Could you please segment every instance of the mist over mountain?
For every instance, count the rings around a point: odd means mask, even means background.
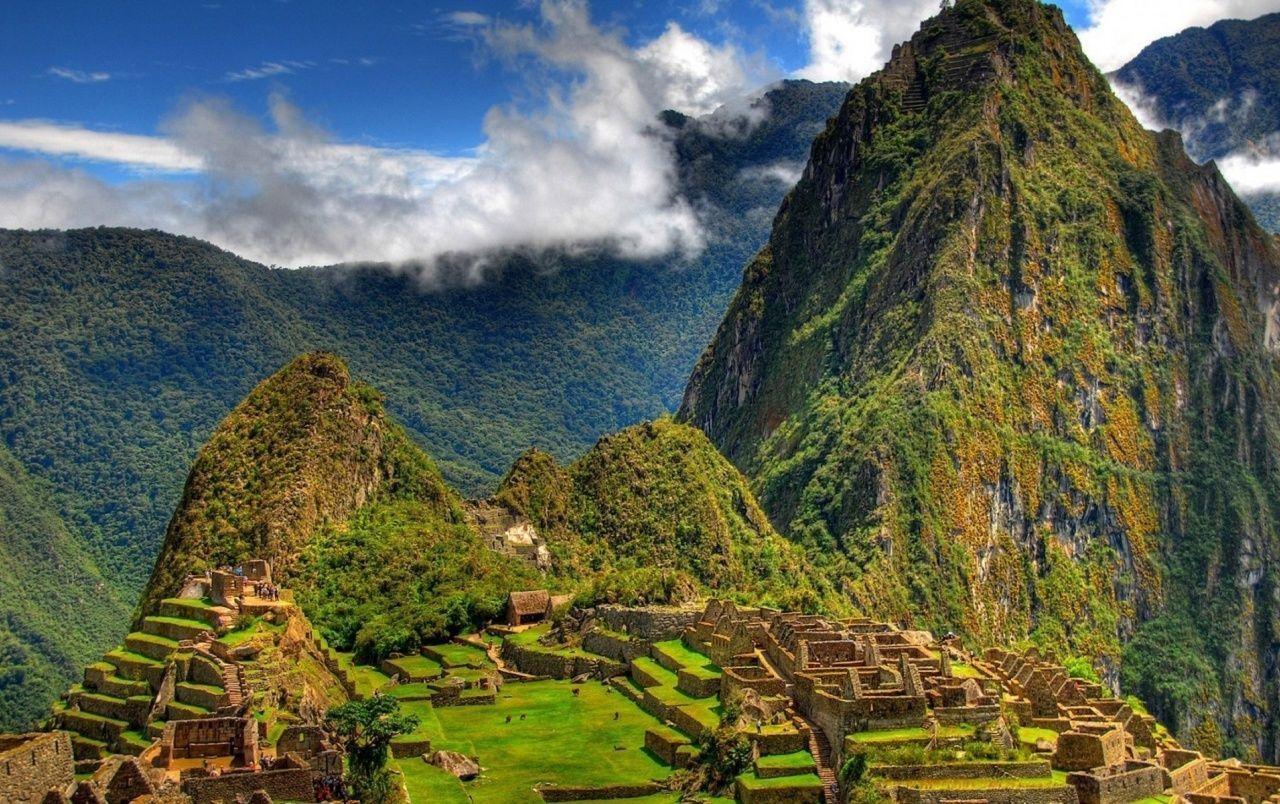
[[[1280,232],[1280,72],[1275,55],[1280,46],[1280,12],[1248,20],[1224,20],[1207,27],[1193,28],[1155,42],[1110,76],[1149,126],[1174,128],[1182,133],[1189,154],[1198,161],[1218,160],[1236,188],[1266,228]]]
[[[785,81],[751,104],[702,120],[670,112],[664,119],[677,149],[682,198],[697,211],[710,246],[691,260],[628,262],[600,253],[559,256],[486,255],[481,277],[464,260],[455,281],[424,282],[414,273],[377,266],[271,270],[196,240],[157,232],[116,229],[0,232],[0,366],[0,435],[22,470],[43,484],[45,504],[73,547],[104,580],[116,605],[87,622],[75,648],[54,632],[43,638],[73,656],[45,674],[66,682],[81,664],[117,637],[153,563],[188,466],[217,423],[261,380],[300,353],[324,348],[344,354],[356,374],[383,390],[392,414],[433,454],[446,478],[470,497],[487,494],[521,452],[535,445],[566,461],[579,455],[601,435],[675,408],[685,378],[739,280],[742,262],[763,242],[773,212],[847,86]],[[44,710],[48,688],[21,687],[27,700],[6,723],[21,725]],[[60,580],[11,586],[11,593],[30,603]],[[23,628],[19,641],[29,649],[37,631]]]

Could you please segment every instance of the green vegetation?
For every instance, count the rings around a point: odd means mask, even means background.
[[[84,546],[58,516],[49,484],[31,476],[7,450],[0,444],[0,730],[24,730],[46,719],[49,705],[77,674],[119,637],[128,609],[101,576]]]
[[[563,470],[546,453],[530,452],[517,461],[501,485],[495,500],[530,518],[549,542],[559,574],[593,580],[587,599],[641,604],[679,602],[708,589],[739,598],[796,610],[842,609],[831,590],[813,579],[802,554],[774,531],[741,474],[695,429],[664,419],[627,429],[601,439],[588,453]]]
[[[354,650],[359,660],[376,661],[393,652],[412,653],[422,645],[440,641],[500,616],[509,590],[543,585],[536,573],[523,560],[492,553],[469,527],[443,517],[429,505],[411,501],[396,501],[365,507],[346,524],[323,528],[303,554],[295,586],[296,598],[330,644],[340,650]]]
[[[914,58],[861,83],[815,146],[810,168],[780,213],[770,243],[746,268],[742,287],[691,379],[679,418],[702,428],[745,474],[779,531],[807,547],[822,573],[868,615],[961,634],[976,646],[1026,640],[1064,655],[1119,665],[1130,690],[1154,692],[1153,711],[1191,743],[1261,750],[1278,713],[1261,674],[1273,637],[1274,580],[1247,557],[1280,551],[1280,480],[1270,458],[1280,447],[1280,377],[1268,344],[1267,290],[1277,270],[1277,248],[1215,173],[1191,163],[1175,139],[1146,133],[1081,52],[1057,9],[1027,0],[960,0],[914,38]],[[1170,671],[1120,644],[1134,633],[1191,654],[1189,673],[1157,692]],[[1178,621],[1192,622],[1213,640],[1179,640]],[[1242,261],[1268,267],[1251,276],[1237,270]]]
[[[433,749],[451,750],[478,757],[484,773],[477,780],[464,784],[421,769],[421,759],[402,759],[398,763],[413,801],[437,801],[436,795],[457,797],[464,790],[476,804],[536,803],[542,800],[533,789],[538,783],[601,787],[619,784],[636,784],[664,778],[670,771],[643,749],[645,729],[661,724],[622,696],[597,683],[575,686],[564,682],[536,682],[504,685],[494,706],[431,708],[428,703],[404,702],[404,711],[419,714],[423,721],[413,736],[430,739]]]
[[[677,131],[682,194],[702,213],[711,248],[681,264],[630,263],[597,255],[512,257],[492,266],[481,285],[448,276],[431,285],[408,273],[347,266],[276,272],[191,239],[156,232],[101,228],[66,232],[0,231],[0,362],[0,443],[37,482],[34,493],[47,528],[14,527],[18,514],[0,529],[0,563],[35,568],[40,564],[8,560],[7,541],[29,538],[50,546],[75,573],[54,585],[51,573],[0,582],[0,612],[14,619],[0,638],[1,665],[14,670],[0,685],[0,728],[23,728],[78,671],[79,665],[118,637],[147,578],[198,448],[254,385],[298,354],[322,348],[346,355],[356,373],[386,391],[389,409],[438,460],[447,478],[469,495],[487,494],[518,453],[534,444],[568,461],[601,435],[674,408],[689,370],[738,283],[742,261],[766,238],[770,216],[788,187],[756,167],[803,164],[811,141],[843,99],[846,85],[785,82],[768,92],[763,124],[730,135],[675,114],[667,120]],[[94,604],[72,618],[54,614],[61,587],[93,589]],[[50,527],[63,533],[57,540],[44,537]]]
[[[372,804],[386,804],[394,800],[391,777],[386,768],[390,755],[390,744],[396,736],[412,732],[419,724],[418,718],[411,714],[401,714],[398,700],[387,696],[375,695],[367,699],[351,701],[330,709],[326,717],[326,722],[340,740],[345,753],[347,777],[355,795]]]

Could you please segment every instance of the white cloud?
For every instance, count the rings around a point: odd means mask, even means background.
[[[1086,54],[1102,71],[1109,72],[1118,69],[1136,56],[1146,46],[1157,39],[1175,34],[1189,27],[1206,26],[1221,19],[1234,18],[1250,19],[1280,10],[1280,0],[1161,0],[1157,3],[1152,0],[1089,0],[1089,26],[1078,33]]]
[[[880,69],[888,61],[894,45],[908,39],[918,30],[920,22],[938,13],[939,7],[937,0],[804,0],[803,22],[810,49],[809,64],[797,73],[801,77],[817,81],[842,81],[855,82]]]
[[[456,11],[444,14],[443,19],[453,25],[475,27],[488,25],[491,21],[491,18],[484,14],[472,11]]]
[[[90,72],[55,66],[48,69],[47,74],[76,83],[85,84],[106,82],[112,78],[110,73],[102,71],[94,71]]]
[[[231,82],[250,80],[256,80],[283,75],[294,74],[300,71],[310,69],[316,66],[314,62],[308,61],[285,60],[263,62],[261,65],[237,71],[229,71],[224,76],[224,80]]]
[[[1217,161],[1220,170],[1236,192],[1244,196],[1280,192],[1280,158],[1268,156],[1252,152],[1238,152]]]
[[[146,169],[200,171],[186,181],[161,182],[143,177],[112,186],[80,171],[43,163],[0,161],[0,226],[58,228],[101,224],[156,227],[201,237],[256,260],[289,266],[364,261],[430,265],[441,256],[520,250],[605,250],[628,257],[652,258],[700,249],[704,240],[695,213],[676,193],[671,143],[656,132],[655,113],[670,105],[697,114],[744,93],[759,79],[731,47],[712,47],[674,25],[637,49],[591,24],[585,2],[559,0],[544,3],[540,25],[491,24],[481,35],[484,46],[528,76],[535,103],[491,108],[484,121],[485,140],[472,157],[446,158],[426,153],[336,142],[281,97],[272,98],[270,128],[219,100],[191,104],[163,125],[164,137],[132,137],[29,121],[0,125],[0,145],[32,152],[109,161]]]
[[[0,121],[0,147],[101,162],[112,162],[145,169],[179,172],[199,170],[203,165],[198,156],[185,151],[174,143],[161,138],[108,132],[101,132],[36,120],[32,121]]]

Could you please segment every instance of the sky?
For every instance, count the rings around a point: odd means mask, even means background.
[[[674,195],[670,144],[652,134],[653,115],[667,107],[697,115],[730,105],[782,77],[856,81],[872,72],[939,7],[938,0],[533,0],[418,3],[401,0],[129,0],[122,2],[45,0],[8,4],[0,37],[0,227],[145,226],[199,236],[254,260],[285,266],[360,261],[426,264],[443,256],[509,250],[606,248],[627,257],[691,254],[705,246],[695,211]],[[1062,6],[1091,58],[1106,71],[1120,66],[1152,40],[1192,25],[1280,10],[1280,0],[1067,0]]]

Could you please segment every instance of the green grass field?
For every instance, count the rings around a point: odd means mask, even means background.
[[[442,673],[442,666],[434,660],[421,655],[413,655],[395,659],[388,660],[388,664],[395,668],[404,676],[410,678],[436,678]]]
[[[542,801],[533,788],[541,782],[580,786],[634,783],[665,779],[671,770],[643,749],[645,729],[661,724],[621,695],[598,683],[575,685],[559,681],[505,684],[494,706],[433,708],[424,702],[405,702],[402,709],[422,718],[414,737],[430,738],[433,748],[451,750],[478,757],[483,770],[481,778],[464,785],[426,769],[420,758],[397,761],[412,802],[465,801],[467,793],[476,804]]]

